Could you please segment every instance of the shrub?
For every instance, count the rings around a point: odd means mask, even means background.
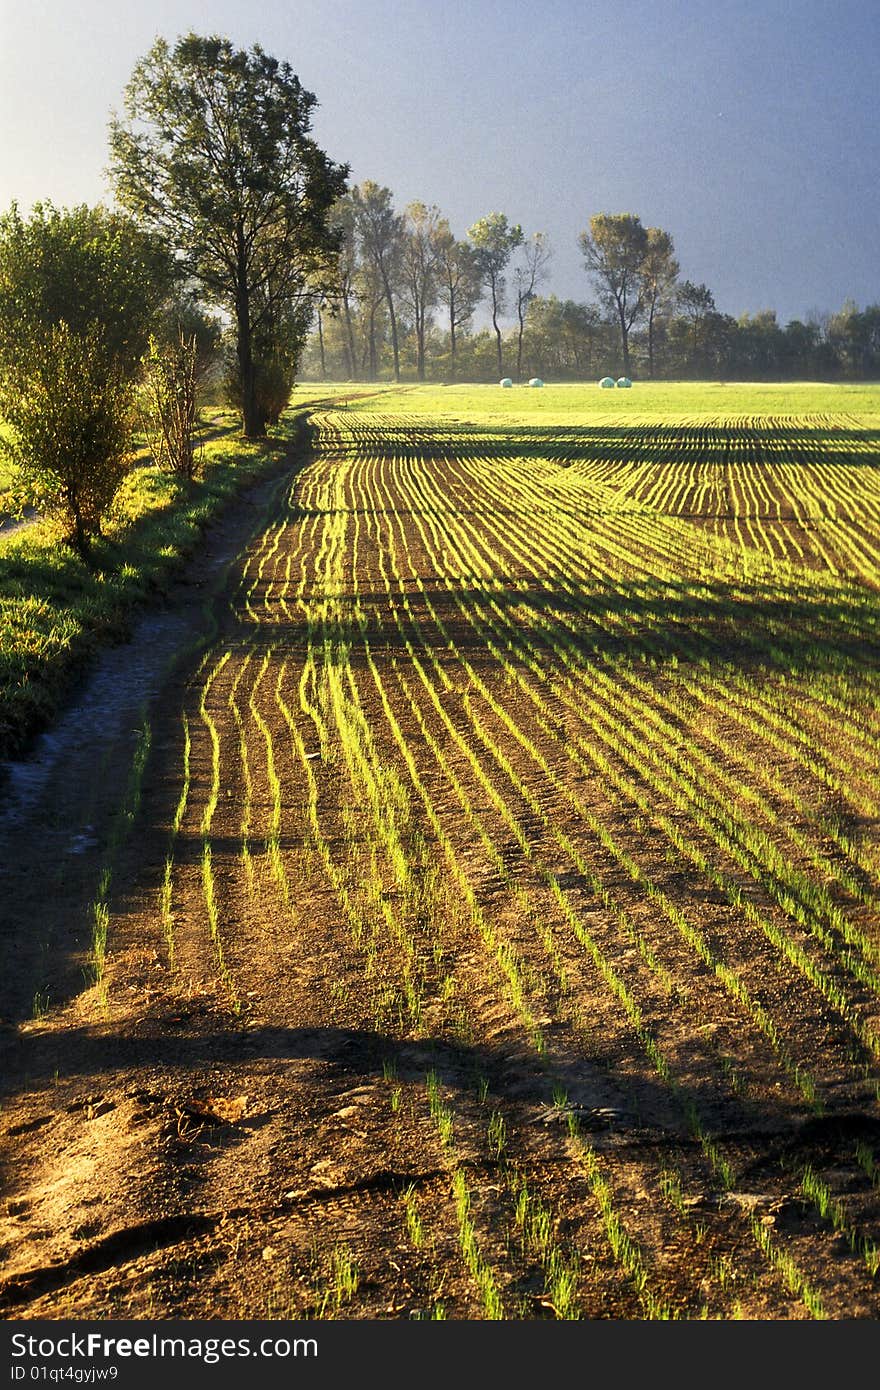
[[[153,337],[145,360],[146,372],[142,398],[144,427],[150,449],[157,466],[191,480],[195,475],[200,449],[196,437],[199,376],[199,348],[196,336],[178,329],[177,338],[163,343]]]
[[[4,445],[17,469],[26,497],[43,511],[60,516],[66,536],[83,558],[88,554],[89,537],[99,533],[102,514],[110,504],[131,462],[134,387],[120,367],[109,360],[99,330],[92,328],[78,335],[63,321],[31,344],[15,377],[0,379],[0,411],[11,428],[12,436]]]

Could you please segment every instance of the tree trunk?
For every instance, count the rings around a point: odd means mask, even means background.
[[[648,346],[649,378],[654,379],[654,352],[653,329],[655,305],[652,301],[650,309],[648,321]]]
[[[369,374],[368,378],[371,382],[376,379],[377,367],[377,363],[375,337],[375,322],[376,306],[371,306],[369,321]]]
[[[451,290],[449,303],[450,311],[450,376],[453,381],[456,376],[456,329],[455,298],[454,291]]]
[[[236,308],[237,352],[242,398],[242,422],[244,438],[259,438],[265,430],[265,421],[260,418],[256,393],[256,375],[254,366],[250,314],[250,296],[247,281],[246,258],[243,228],[238,227],[238,246]]]
[[[623,310],[619,309],[619,316],[621,336],[623,363],[623,375],[629,378],[631,376],[629,347],[628,342],[628,330]]]
[[[75,551],[84,562],[88,563],[90,558],[88,537],[82,515],[76,485],[71,482],[65,487],[67,507],[73,522],[73,533],[70,539]]]
[[[322,315],[320,307],[318,307],[317,314],[317,320],[319,343],[320,356],[321,376],[322,381],[326,379],[326,371],[325,348],[322,324]]]
[[[355,379],[357,374],[357,359],[348,293],[346,289],[343,295],[343,303],[347,334],[347,345],[350,371],[349,375],[350,379]]]
[[[425,381],[425,315],[423,304],[417,311],[416,318],[417,353],[417,377],[420,382]]]
[[[394,367],[394,378],[396,382],[400,382],[399,350],[396,315],[390,283],[383,267],[382,278],[386,300],[388,306],[392,340]]]
[[[504,374],[503,369],[502,342],[501,331],[497,321],[497,310],[494,286],[493,285],[492,296],[492,301],[493,305],[492,316],[493,327],[496,335],[497,362],[499,378],[502,378]]]
[[[252,353],[250,328],[247,311],[243,316],[239,315],[237,351],[242,398],[242,417],[243,435],[247,438],[258,438],[263,433],[264,423],[261,419],[256,394],[256,376]]]
[[[517,380],[521,380],[522,376],[522,357],[524,329],[524,317],[521,311],[518,310],[519,327],[518,330],[517,355]]]

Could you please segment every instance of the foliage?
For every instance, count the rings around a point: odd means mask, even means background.
[[[135,68],[125,94],[126,120],[114,119],[111,126],[112,171],[120,201],[170,244],[209,300],[225,310],[234,321],[244,434],[250,438],[263,434],[268,420],[258,382],[261,361],[290,355],[291,345],[284,337],[290,318],[313,295],[315,283],[330,272],[340,241],[329,221],[331,207],[344,190],[347,168],[332,162],[309,135],[316,96],[305,90],[288,63],[277,61],[256,44],[251,50],[236,50],[227,38],[187,34],[172,48],[161,38]]]
[[[153,458],[158,466],[190,480],[195,474],[198,456],[196,433],[198,404],[199,360],[198,340],[195,334],[187,335],[183,329],[178,329],[176,340],[162,342],[155,338],[151,339],[146,361],[146,375],[143,390],[145,430]]]
[[[467,235],[473,247],[475,264],[490,295],[493,327],[496,334],[498,374],[503,377],[502,337],[498,319],[504,307],[505,285],[505,270],[514,251],[523,243],[524,235],[520,224],[510,224],[505,214],[494,212],[480,219],[469,228]]]
[[[140,231],[127,216],[81,205],[67,212],[41,203],[25,221],[15,205],[0,220],[0,410],[11,430],[5,446],[17,469],[22,499],[61,516],[67,536],[83,556],[127,468],[130,455],[133,383],[151,324],[174,279],[170,259],[155,239]]]
[[[12,431],[7,448],[16,467],[23,496],[42,511],[60,516],[67,538],[82,557],[87,554],[91,537],[100,532],[101,520],[130,464],[133,420],[133,384],[109,357],[99,329],[93,326],[76,335],[63,319],[57,326],[35,338],[22,353],[22,361],[15,373],[0,380],[0,407]]]
[[[0,370],[5,378],[28,374],[28,349],[47,337],[63,321],[75,336],[99,328],[102,354],[126,373],[135,373],[160,305],[167,299],[174,281],[174,269],[166,251],[157,239],[143,232],[127,215],[81,204],[71,209],[57,209],[49,202],[37,204],[26,221],[15,204],[0,219]]]
[[[367,180],[351,191],[351,204],[354,220],[354,230],[360,249],[367,280],[372,279],[377,290],[379,286],[387,308],[391,335],[395,381],[400,379],[399,343],[395,294],[399,286],[405,242],[404,217],[394,212],[391,191],[372,180]],[[371,363],[374,357],[374,348],[371,340]],[[376,303],[375,292],[370,298]]]
[[[623,375],[631,376],[631,363],[629,349],[629,331],[644,309],[645,288],[643,266],[648,250],[648,234],[638,217],[632,214],[600,214],[591,217],[589,231],[580,233],[579,242],[587,268],[592,274],[598,287],[600,298],[617,317],[621,336]]]

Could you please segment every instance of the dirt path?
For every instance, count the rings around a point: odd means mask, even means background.
[[[748,919],[725,891],[753,893],[732,850],[719,851],[699,806],[688,821],[658,780],[649,812],[638,810],[648,743],[598,754],[604,667],[590,642],[620,643],[617,612],[576,568],[585,550],[527,506],[532,469],[499,483],[477,460],[446,456],[413,425],[387,432],[335,414],[322,418],[318,454],[302,473],[263,486],[216,535],[174,604],[113,654],[31,764],[14,770],[0,828],[5,916],[2,938],[3,1077],[2,1307],[12,1317],[877,1317],[868,1243],[877,1236],[877,1190],[853,1156],[880,1142],[871,996],[857,984],[842,1002],[798,973],[813,943],[779,954],[770,885],[758,885]],[[587,553],[618,583],[626,526],[599,518]],[[817,1213],[804,1194],[806,1170],[848,1193],[845,1223]],[[693,839],[690,871],[667,853],[673,816]],[[630,667],[614,674],[621,703],[632,691]],[[656,531],[656,566],[667,563],[668,532]]]

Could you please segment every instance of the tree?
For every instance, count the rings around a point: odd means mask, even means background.
[[[187,34],[172,48],[161,38],[135,67],[125,93],[126,119],[111,122],[111,170],[120,202],[172,245],[184,268],[202,285],[207,296],[233,318],[244,435],[251,438],[263,433],[267,422],[258,398],[258,366],[254,346],[269,330],[282,331],[292,305],[300,303],[324,270],[329,275],[340,242],[329,222],[329,210],[345,188],[348,169],[331,161],[309,135],[316,96],[304,89],[288,63],[276,60],[256,45],[249,51],[235,49],[227,38]]]
[[[646,234],[646,247],[641,267],[644,301],[647,317],[649,377],[654,378],[654,335],[655,317],[662,308],[671,304],[680,267],[674,255],[674,247],[671,235],[660,228],[648,228]]]
[[[388,311],[392,342],[395,382],[400,380],[399,344],[395,295],[401,270],[404,241],[404,218],[394,212],[391,191],[369,179],[351,192],[356,230],[364,259],[371,263],[382,286]]]
[[[531,303],[535,296],[537,286],[546,278],[547,269],[551,256],[550,246],[545,233],[537,232],[523,244],[522,262],[514,269],[514,282],[518,326],[517,349],[517,378],[521,380],[522,370],[523,339],[526,317]]]
[[[88,560],[91,538],[100,532],[101,520],[130,466],[134,407],[134,384],[104,352],[100,331],[95,326],[78,335],[63,321],[27,348],[25,364],[12,380],[5,379],[0,387],[0,409],[14,436],[7,446],[29,499],[42,511],[58,515],[65,527],[66,537],[82,558]]]
[[[620,333],[624,376],[632,376],[628,336],[633,325],[643,312],[645,300],[643,270],[648,244],[648,233],[637,216],[630,214],[602,214],[590,218],[590,230],[580,233],[579,242],[588,271],[594,275],[602,299],[616,315]]]
[[[724,375],[735,363],[738,336],[741,332],[734,319],[717,311],[712,293],[703,283],[698,285],[686,280],[676,292],[676,304],[679,312],[670,323],[668,341],[671,356],[678,374],[693,377],[716,377]]]
[[[437,300],[438,253],[437,238],[440,221],[439,209],[433,204],[430,208],[420,201],[410,203],[405,212],[404,237],[402,260],[402,274],[407,304],[412,314],[416,343],[418,381],[425,381],[425,350],[426,332],[432,310]]]
[[[27,220],[23,219],[15,203],[0,219],[0,365],[6,372],[15,371],[29,345],[63,321],[74,336],[99,328],[102,352],[122,370],[133,374],[146,348],[155,315],[172,290],[174,279],[173,263],[160,241],[144,233],[129,216],[97,206],[79,205],[70,209],[58,209],[47,202],[36,204]]]
[[[385,324],[380,312],[386,302],[385,289],[381,278],[375,266],[370,260],[359,265],[357,276],[357,293],[360,311],[359,318],[362,343],[360,369],[361,375],[372,381],[377,379],[379,368],[381,342],[384,338]]]
[[[481,297],[482,283],[473,247],[455,238],[446,219],[441,219],[437,226],[434,238],[437,268],[438,294],[440,301],[446,308],[449,331],[450,359],[450,374],[454,380],[457,373],[457,331],[470,321]]]
[[[28,495],[42,510],[58,513],[75,548],[83,558],[130,463],[135,383],[151,329],[172,282],[172,265],[161,247],[123,215],[81,205],[68,211],[39,203],[25,222],[15,205],[0,220],[0,411],[13,432],[8,447]]]
[[[164,307],[159,316],[144,359],[144,378],[141,391],[141,418],[153,459],[158,466],[191,480],[195,474],[201,451],[197,440],[198,408],[205,383],[215,370],[222,333],[221,322],[206,313],[190,295],[181,295]]]
[[[510,225],[505,214],[494,212],[476,222],[467,232],[474,249],[475,261],[483,283],[489,291],[492,309],[492,321],[496,339],[497,361],[499,377],[503,376],[502,337],[498,317],[504,307],[505,283],[505,271],[513,253],[522,243],[524,238],[521,224]]]
[[[151,454],[157,466],[190,480],[194,477],[200,452],[196,437],[199,377],[199,352],[196,334],[187,334],[181,327],[176,339],[171,341],[152,338],[145,362],[146,372],[142,392],[142,418]]]
[[[357,374],[357,364],[352,315],[352,300],[354,295],[357,272],[357,259],[354,206],[351,195],[346,193],[334,205],[331,215],[331,223],[336,230],[340,243],[333,286],[329,297],[341,307],[345,329],[345,347],[347,359],[347,377],[353,380]]]
[[[717,312],[713,294],[705,284],[697,284],[686,279],[679,288],[676,298],[676,303],[682,317],[689,326],[690,341],[689,348],[691,370],[695,369],[699,372],[703,370],[708,342],[708,325],[711,318]]]

